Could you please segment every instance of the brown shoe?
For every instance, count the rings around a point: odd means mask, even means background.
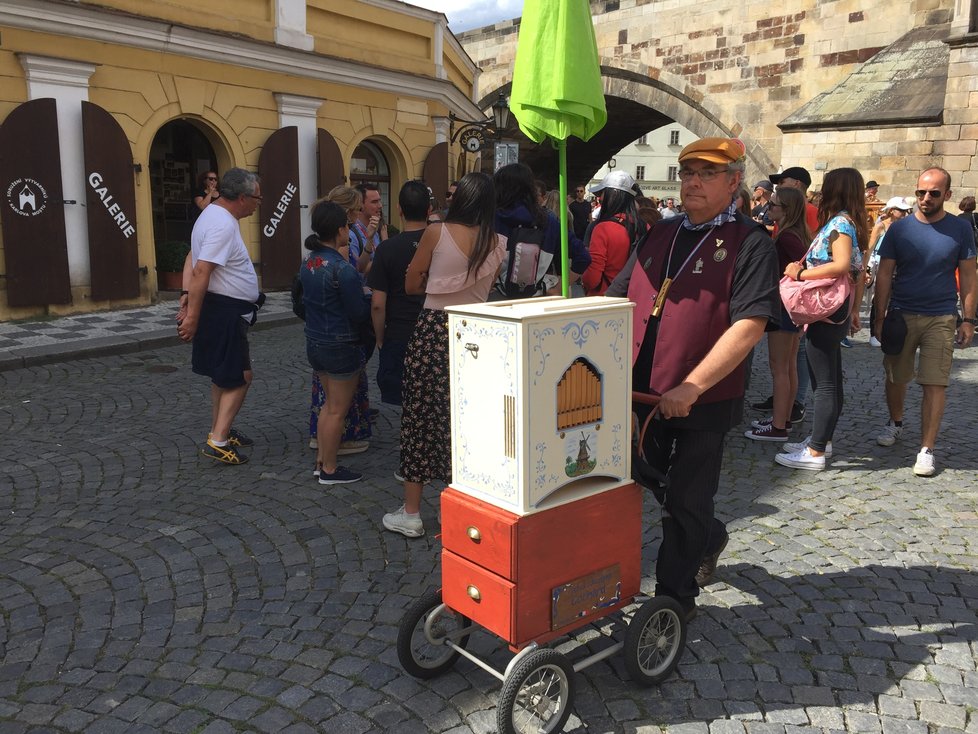
[[[705,557],[702,562],[695,578],[697,585],[702,588],[710,583],[716,571],[719,558],[729,542],[729,534],[725,534],[721,544],[716,552]]]

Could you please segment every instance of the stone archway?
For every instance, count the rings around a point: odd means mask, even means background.
[[[681,79],[670,79],[668,73],[655,78],[610,65],[601,65],[608,119],[606,126],[587,143],[573,138],[568,142],[568,174],[571,181],[586,181],[616,152],[642,135],[672,122],[677,122],[700,137],[719,136],[741,138],[747,149],[749,179],[755,173],[765,176],[779,168],[751,134],[736,124],[725,124],[721,111],[705,99],[698,99],[692,94],[679,91],[680,86],[671,86],[670,81],[686,87]],[[512,117],[503,138],[521,141],[521,159],[549,184],[556,180],[556,153],[550,145],[536,145],[527,140],[519,130],[517,122]],[[512,84],[510,79],[503,84],[487,92],[478,103],[486,110],[501,92],[508,97]]]

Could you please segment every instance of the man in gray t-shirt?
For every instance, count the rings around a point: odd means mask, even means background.
[[[936,471],[933,451],[944,410],[954,344],[966,348],[974,337],[978,280],[974,238],[968,222],[944,212],[944,203],[951,195],[949,174],[942,168],[928,168],[919,175],[916,192],[918,211],[891,225],[879,251],[880,259],[876,280],[877,314],[875,332],[881,335],[886,376],[885,391],[890,420],[877,437],[878,445],[891,447],[902,434],[905,398],[909,382],[915,376],[923,391],[921,414],[921,445],[913,470],[917,476],[932,476]],[[959,289],[963,311],[961,323],[956,325]],[[901,348],[899,343],[900,333],[906,333]],[[961,285],[956,284],[956,270]]]

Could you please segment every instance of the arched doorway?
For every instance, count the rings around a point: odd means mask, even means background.
[[[218,161],[213,146],[202,130],[190,121],[179,119],[167,123],[160,128],[153,140],[149,160],[153,220],[153,236],[156,249],[158,273],[169,271],[179,258],[177,253],[189,247],[191,230],[199,212],[193,202],[197,187],[198,176],[210,170],[218,171]],[[158,275],[158,286],[163,287],[162,278]],[[171,283],[167,287],[180,287]]]
[[[374,183],[378,185],[384,209],[385,218],[389,223],[392,212],[391,206],[391,170],[389,162],[380,147],[375,143],[365,139],[354,150],[350,165],[350,175],[351,187],[361,183]]]

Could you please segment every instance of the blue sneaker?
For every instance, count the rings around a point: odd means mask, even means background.
[[[327,485],[353,483],[362,480],[363,474],[352,471],[342,466],[337,466],[336,470],[330,474],[320,469],[318,480],[320,484]]]
[[[841,340],[840,345],[845,348],[851,348],[853,345],[847,336]]]

